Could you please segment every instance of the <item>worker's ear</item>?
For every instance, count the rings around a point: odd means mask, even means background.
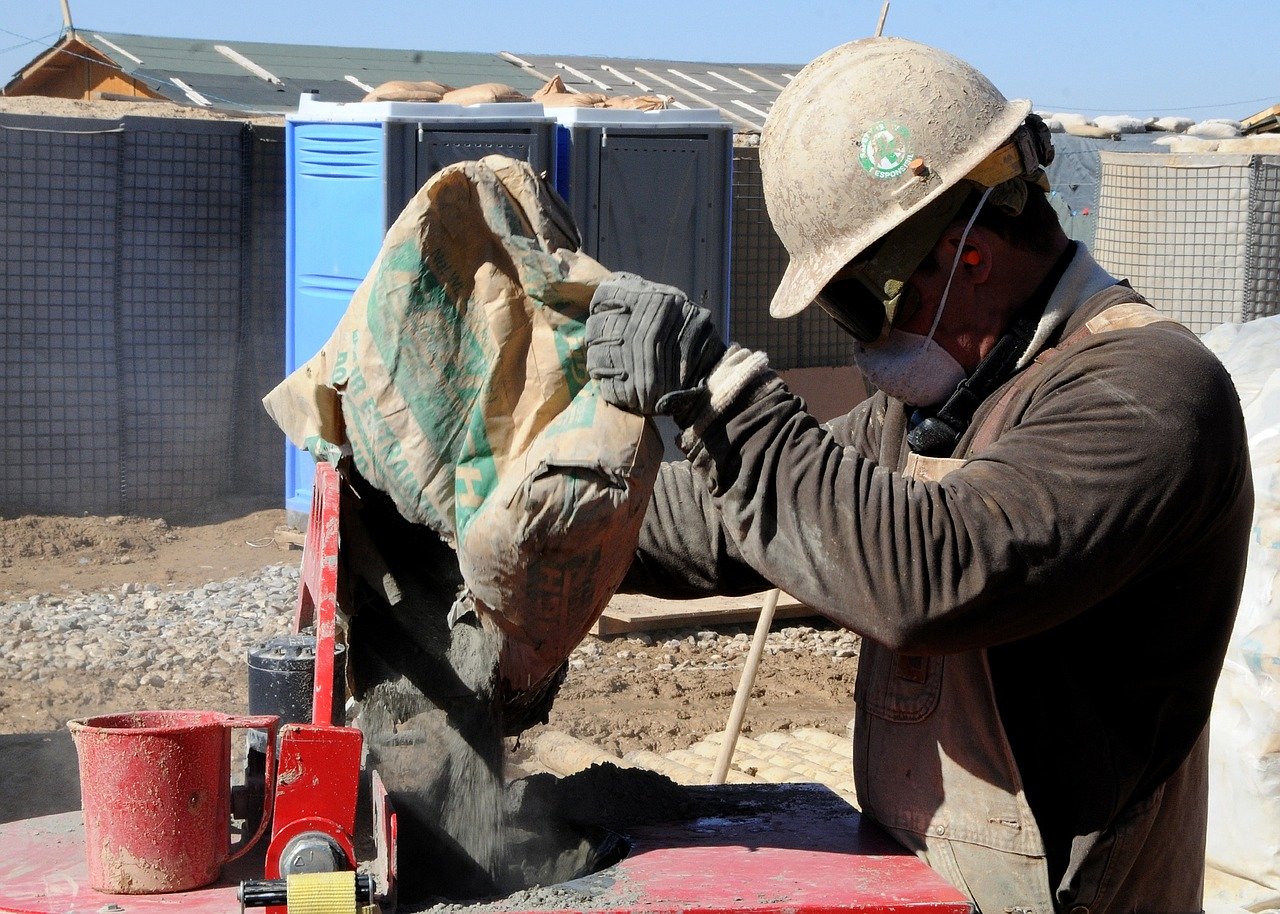
[[[991,274],[994,251],[992,240],[986,229],[981,226],[974,226],[964,240],[959,262],[956,267],[957,278],[962,274],[974,285],[979,285],[987,281]],[[957,249],[960,245],[964,230],[958,226],[951,226],[941,239],[939,260],[948,271],[955,260]]]

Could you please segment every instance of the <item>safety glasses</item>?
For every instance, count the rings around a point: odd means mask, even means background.
[[[907,281],[923,262],[958,212],[969,193],[970,185],[963,182],[949,190],[930,206],[915,214],[841,269],[814,300],[844,330],[861,342],[874,342],[887,334],[889,329],[910,319],[919,306],[919,298]]]

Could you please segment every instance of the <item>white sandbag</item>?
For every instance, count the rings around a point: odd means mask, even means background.
[[[1186,135],[1215,139],[1224,139],[1241,136],[1241,132],[1239,126],[1230,122],[1216,121],[1204,121],[1193,125],[1186,130]]]
[[[1211,866],[1255,883],[1260,887],[1251,898],[1232,897],[1230,901],[1250,911],[1280,890],[1280,316],[1221,326],[1204,335],[1205,344],[1221,359],[1233,378],[1244,412],[1255,491],[1255,513],[1240,606],[1213,704],[1210,726],[1210,771],[1207,857]]]
[[[1159,145],[1166,146],[1170,152],[1181,154],[1202,154],[1216,152],[1223,141],[1179,134],[1173,134],[1154,141]]]
[[[1065,127],[1069,125],[1074,124],[1082,126],[1090,123],[1089,119],[1083,115],[1078,113],[1056,113],[1051,116]]]
[[[1106,139],[1114,139],[1120,135],[1120,131],[1102,127],[1089,123],[1066,122],[1064,126],[1065,132],[1070,135],[1087,138]]]
[[[1193,119],[1184,117],[1174,116],[1166,116],[1155,119],[1151,124],[1149,129],[1156,131],[1179,133],[1184,132],[1195,123]]]
[[[1094,119],[1094,123],[1097,127],[1119,133],[1144,133],[1147,129],[1147,120],[1126,115],[1111,115],[1109,116],[1099,116]]]

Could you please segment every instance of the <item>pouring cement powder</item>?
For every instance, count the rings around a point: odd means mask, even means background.
[[[378,769],[400,818],[399,849],[400,896],[403,902],[492,898],[534,885],[551,885],[590,873],[621,858],[626,846],[604,826],[628,822],[661,821],[678,814],[681,796],[673,783],[651,772],[624,772],[622,785],[599,773],[561,780],[543,776],[526,779],[507,789],[503,772],[504,738],[544,719],[564,672],[535,704],[522,704],[512,712],[498,696],[498,639],[472,612],[448,622],[462,580],[455,553],[429,529],[403,520],[387,497],[355,475],[342,507],[342,579],[350,582],[349,661],[355,693],[363,705],[356,723],[366,735],[367,766]]]

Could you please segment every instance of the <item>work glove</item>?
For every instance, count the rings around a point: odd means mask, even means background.
[[[706,393],[705,383],[708,375],[723,355],[726,348],[713,325],[710,311],[694,304],[677,288],[653,283],[632,274],[616,272],[599,285],[592,299],[586,327],[586,362],[589,375],[598,382],[603,399],[623,409],[646,416],[680,412]]]

